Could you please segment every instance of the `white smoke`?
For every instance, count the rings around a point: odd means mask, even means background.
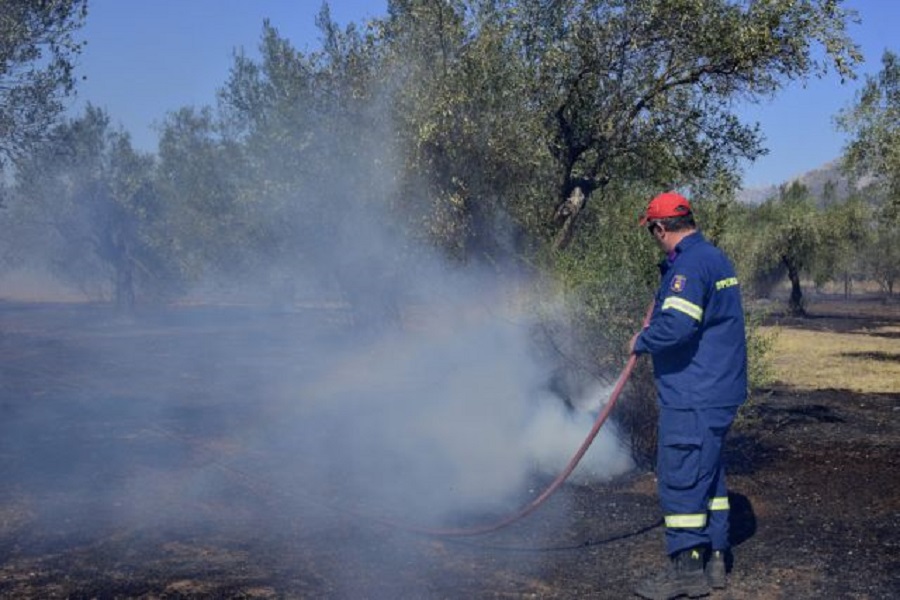
[[[534,457],[535,468],[547,475],[554,475],[563,471],[594,425],[597,414],[610,398],[611,386],[598,385],[590,390],[589,395],[576,404],[576,408],[570,410],[556,397],[551,397],[538,408],[524,434],[528,442],[528,453]],[[631,470],[634,466],[630,453],[621,441],[615,423],[608,418],[568,480],[583,484],[607,480]]]
[[[395,331],[335,350],[326,357],[316,375],[296,390],[299,409],[290,435],[304,439],[303,454],[319,457],[314,472],[300,476],[304,487],[326,481],[349,503],[362,502],[372,509],[434,522],[464,512],[513,510],[536,477],[553,478],[566,466],[591,429],[596,414],[610,391],[600,385],[570,406],[547,390],[553,367],[540,361],[528,322],[499,317],[495,311],[486,311],[467,294],[469,302],[449,309],[445,299],[440,318],[415,330]],[[633,467],[627,450],[619,442],[613,424],[608,422],[574,473],[573,480],[582,483],[607,479]]]

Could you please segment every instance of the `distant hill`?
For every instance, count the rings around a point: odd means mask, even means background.
[[[836,159],[783,183],[788,184],[798,181],[807,187],[815,198],[822,198],[825,186],[830,181],[836,185],[835,193],[837,199],[846,198],[854,188],[850,181],[841,171],[839,159]],[[738,201],[750,204],[759,204],[778,193],[779,185],[748,188],[740,190],[737,195]],[[857,185],[855,189],[859,189],[862,185]]]

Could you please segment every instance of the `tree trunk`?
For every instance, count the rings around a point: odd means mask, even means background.
[[[116,306],[120,311],[129,312],[134,308],[135,298],[131,268],[122,268],[117,271],[116,284]]]
[[[789,279],[791,283],[791,293],[789,301],[789,311],[792,316],[806,316],[806,312],[803,306],[802,288],[800,282],[800,275],[799,270],[795,264],[786,258],[782,258],[783,262],[787,268]]]
[[[586,204],[593,194],[607,185],[610,179],[604,177],[571,177],[571,162],[566,173],[569,173],[561,187],[560,196],[562,200],[558,203],[553,215],[553,222],[561,227],[553,242],[553,248],[558,251],[566,248],[573,236],[576,224]]]
[[[554,219],[556,223],[562,225],[553,242],[553,248],[558,251],[563,249],[568,245],[571,240],[574,230],[575,223],[578,218],[581,211],[585,204],[585,196],[581,188],[576,186],[572,191],[568,198],[558,206],[554,214]]]
[[[116,276],[115,287],[115,299],[117,310],[129,313],[133,311],[135,303],[134,278],[133,277],[134,265],[126,244],[125,248],[120,248],[115,263]]]

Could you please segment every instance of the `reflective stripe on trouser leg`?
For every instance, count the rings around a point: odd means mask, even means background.
[[[730,507],[729,500],[727,495],[721,496],[717,495],[711,499],[709,503],[708,534],[711,547],[714,550],[725,551],[730,547],[729,538],[729,514]]]
[[[729,501],[727,496],[723,497],[715,497],[710,500],[709,507],[709,511],[726,511],[730,509]]]
[[[700,529],[705,528],[707,521],[707,514],[672,514],[665,516],[665,524],[667,528],[674,529]]]

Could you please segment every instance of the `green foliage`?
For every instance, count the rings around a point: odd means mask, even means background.
[[[769,312],[765,309],[745,306],[746,339],[748,356],[748,398],[746,402],[741,408],[736,419],[737,423],[753,420],[757,414],[754,407],[775,379],[773,350],[779,334],[778,330],[770,328],[763,330],[763,324]]]
[[[860,181],[869,180],[864,192],[872,205],[872,224],[869,230],[868,244],[863,245],[862,267],[867,274],[876,280],[887,293],[892,294],[895,284],[900,278],[898,246],[900,225],[900,60],[895,53],[886,50],[882,58],[882,69],[876,77],[868,77],[865,85],[853,104],[838,115],[837,125],[852,136],[844,152],[844,164],[848,171]]]
[[[878,282],[884,292],[890,295],[894,294],[897,284],[900,280],[900,230],[893,223],[882,221],[876,224],[872,232],[871,242],[865,250],[862,260],[866,273]]]
[[[771,330],[765,332],[762,328],[767,312],[763,310],[756,310],[747,308],[745,312],[746,335],[748,358],[748,385],[751,398],[754,391],[764,388],[772,383],[774,379],[774,369],[772,351],[778,334]]]
[[[416,215],[431,241],[461,261],[472,255],[488,255],[496,262],[506,250],[496,242],[503,238],[500,221],[538,237],[547,226],[547,215],[536,202],[552,191],[554,176],[548,168],[546,145],[540,137],[539,117],[526,94],[531,71],[522,62],[511,25],[495,7],[472,2],[468,11],[462,2],[392,2],[384,29],[388,44],[383,71],[388,74],[391,87],[397,91],[390,115],[396,126],[403,165],[400,196],[405,199],[403,213]]]
[[[212,274],[235,274],[257,266],[258,245],[272,223],[260,222],[252,197],[242,197],[241,190],[247,183],[249,172],[241,149],[218,134],[211,110],[196,110],[186,108],[170,114],[162,125],[159,147],[159,161],[156,173],[156,187],[166,210],[165,217],[173,244],[177,249],[179,269],[188,279],[197,280]]]
[[[613,373],[619,368],[627,356],[628,341],[639,328],[658,281],[658,250],[644,229],[637,225],[637,216],[646,205],[646,195],[637,189],[615,191],[610,187],[603,192],[617,196],[597,205],[584,215],[581,233],[566,252],[552,251],[547,255],[548,266],[556,275],[571,308],[570,321],[582,340],[577,344],[601,373]]]
[[[21,159],[35,143],[43,139],[64,108],[62,99],[74,90],[75,82],[73,70],[83,44],[75,40],[74,34],[83,24],[87,11],[87,0],[59,0],[50,2],[30,0],[0,0],[0,168],[9,161]]]

